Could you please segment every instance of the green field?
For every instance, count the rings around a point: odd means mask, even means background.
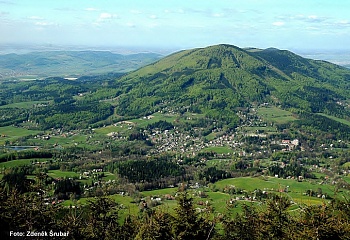
[[[209,141],[213,140],[218,137],[223,135],[226,133],[223,131],[219,131],[221,132],[212,132],[205,136],[205,139]]]
[[[11,168],[20,166],[32,164],[30,163],[35,162],[44,162],[49,160],[51,159],[17,159],[19,160],[14,160],[0,163],[0,168]]]
[[[106,135],[113,132],[123,133],[127,132],[129,127],[133,127],[134,126],[133,124],[121,123],[120,124],[107,126],[105,127],[98,128],[94,129],[94,132],[98,134],[101,134]]]
[[[313,172],[311,173],[314,174],[317,179],[319,179],[327,176],[327,175],[323,173]]]
[[[227,205],[227,203],[230,199],[230,198],[229,194],[224,193],[220,192],[207,192],[205,193],[209,196],[207,198],[211,203],[214,208],[214,210],[220,212],[220,213],[224,213],[226,209]],[[206,201],[205,197],[202,201]]]
[[[212,207],[215,212],[226,213],[227,209],[228,203],[231,198],[229,194],[221,192],[215,192],[208,189],[210,188],[201,188],[197,189],[189,189],[188,191],[193,200],[195,207],[203,208],[205,206],[200,206],[199,203],[201,202],[205,204],[208,201],[210,207]],[[170,194],[174,196],[178,189],[176,188],[168,188],[166,189],[147,191],[142,192],[142,196],[157,196],[162,197],[166,194]],[[177,200],[162,200],[162,205],[169,213],[173,212],[177,204]],[[243,204],[254,204],[254,205],[258,204],[257,202],[245,201],[243,200],[236,202],[234,208],[230,210],[234,213],[241,212]],[[199,191],[205,192],[208,196],[204,198],[197,197],[195,193]]]
[[[44,140],[41,138],[29,138],[27,145],[43,146],[41,147],[48,146],[52,147],[55,143],[62,146],[83,145],[85,147],[88,135],[79,134],[75,134],[67,137],[61,136],[51,136],[49,140]],[[43,134],[45,132],[34,130],[29,130],[24,128],[11,126],[7,126],[5,127],[0,127],[0,145],[5,145],[6,143],[10,143],[15,141],[19,138],[31,135]]]
[[[212,185],[215,189],[219,189],[220,191],[212,191],[211,188],[205,187],[197,189],[189,189],[188,191],[193,200],[195,207],[203,208],[206,202],[208,202],[215,212],[224,213],[228,212],[228,204],[229,200],[236,197],[229,194],[221,192],[221,190],[227,186],[234,186],[248,192],[252,192],[256,189],[260,189],[271,193],[275,193],[288,198],[296,203],[291,206],[290,210],[293,211],[298,209],[300,204],[313,205],[318,205],[330,200],[307,196],[304,195],[305,191],[311,189],[315,191],[319,188],[325,193],[331,196],[335,196],[332,187],[326,185],[314,184],[305,181],[301,182],[294,180],[281,179],[272,177],[262,178],[243,177],[241,178],[234,178],[222,180],[217,182]],[[164,195],[168,194],[175,196],[179,188],[166,188],[156,190],[140,192],[142,197],[146,198],[153,197],[158,197],[162,198],[162,204],[156,208],[161,208],[165,211],[172,213],[177,204],[177,200],[165,200]],[[129,213],[136,214],[139,212],[139,204],[134,202],[133,198],[129,196],[123,196],[119,194],[109,196],[124,207],[122,216]],[[244,200],[236,200],[232,206],[231,204],[230,212],[234,214],[240,212],[245,204],[258,206],[260,203],[256,201]],[[64,206],[77,205],[84,205],[88,203],[88,200],[92,200],[95,198],[82,198],[76,201],[68,200],[63,203]],[[58,170],[50,171],[49,175],[56,174],[56,176],[74,177],[74,173],[70,172],[62,172],[58,175]],[[208,196],[204,198],[197,197],[197,193],[200,191],[204,192]],[[286,189],[288,185],[288,192],[280,192],[279,189]],[[236,196],[241,196],[244,194],[239,194]],[[350,194],[345,192],[341,194]],[[198,205],[202,202],[204,205]]]
[[[129,121],[137,124],[138,127],[145,127],[149,124],[151,124],[160,121],[160,120],[165,121],[172,123],[178,118],[178,115],[172,114],[166,114],[158,113],[154,113],[149,118],[143,118],[133,119]]]
[[[319,198],[306,196],[304,194],[307,190],[311,190],[316,191],[320,188],[323,194],[325,193],[330,196],[334,196],[334,187],[327,185],[313,184],[307,181],[299,182],[295,180],[281,179],[279,178],[269,177],[265,180],[261,178],[241,177],[243,178],[235,178],[222,180],[215,183],[215,186],[221,190],[227,186],[233,186],[250,192],[256,189],[264,190],[268,192],[273,192],[278,193],[280,189],[286,189],[288,185],[288,193],[280,193],[292,199],[296,202],[310,204],[320,204],[324,200]],[[349,194],[345,192],[344,194]]]
[[[285,110],[275,107],[260,107],[257,109],[258,115],[260,115],[265,121],[270,122],[274,122],[280,124],[287,123],[292,121],[297,120],[293,115],[292,113]]]
[[[138,204],[134,203],[132,203],[133,199],[129,196],[124,196],[117,194],[113,194],[115,195],[107,196],[109,197],[117,202],[118,204],[123,206],[122,208],[126,216],[126,214],[128,214],[137,215],[138,211]],[[93,201],[97,199],[95,197],[91,197],[89,198],[82,198],[78,200],[67,200],[62,203],[63,206],[69,206],[84,205],[88,204],[89,201]]]
[[[10,141],[9,142],[16,140],[18,138],[30,135],[34,135],[39,133],[41,131],[32,130],[11,126],[7,126],[5,127],[0,127],[0,145],[4,145],[6,141]]]
[[[218,166],[218,165],[220,166],[222,164],[228,164],[233,160],[228,158],[226,159],[212,159],[208,160],[204,163],[206,163],[206,166]]]
[[[69,171],[53,170],[49,170],[47,174],[51,177],[54,178],[79,178],[80,174],[78,173],[73,172]]]
[[[223,154],[232,153],[233,151],[230,147],[220,146],[214,146],[216,147],[212,146],[214,147],[208,147],[201,150],[203,152],[214,152],[218,154]]]
[[[104,172],[104,176],[105,175],[102,179],[103,181],[116,180],[117,180],[117,176],[115,174],[108,172]]]
[[[0,106],[0,108],[19,108],[28,109],[32,108],[35,104],[47,104],[50,102],[44,101],[30,101],[26,102],[22,102],[9,104]]]
[[[177,202],[176,200],[164,200],[163,197],[164,194],[175,194],[175,193],[177,189],[175,188],[169,188],[167,189],[155,190],[151,191],[147,191],[141,192],[142,196],[146,197],[157,196],[161,197],[163,200],[162,199],[162,204],[158,206],[166,211],[172,212],[176,206]],[[125,214],[123,215],[130,214],[136,216],[139,211],[139,202],[135,203],[132,197],[128,196],[125,196],[118,194],[107,196],[114,200],[118,203],[118,204],[123,206],[123,210],[121,211]],[[62,203],[63,206],[84,205],[88,204],[89,201],[96,199],[97,198],[91,197],[89,198],[82,198],[78,200],[67,200]]]
[[[192,196],[195,206],[197,207],[199,202],[204,202],[208,201],[213,208],[216,212],[225,213],[227,204],[227,201],[231,198],[228,194],[217,192],[208,192],[208,198],[201,198]],[[164,189],[140,192],[143,197],[152,197],[157,196],[162,198],[162,204],[156,207],[162,209],[167,212],[172,213],[174,212],[174,208],[178,205],[176,200],[165,200],[164,197],[165,194],[169,194],[173,196],[177,193],[177,188],[168,188]],[[119,194],[116,194],[109,196],[119,204],[123,204],[125,210],[124,213],[130,213],[136,215],[139,210],[139,203],[135,203],[130,196],[123,196]],[[82,198],[76,201],[71,200],[67,200],[62,203],[63,206],[80,205],[86,205],[89,200],[93,200],[96,199],[92,197],[90,198]],[[189,194],[193,195],[195,190],[189,190]],[[238,211],[242,208],[238,207],[234,211]],[[240,203],[239,205],[244,203]]]
[[[313,184],[307,181],[299,182],[295,180],[289,179],[284,179],[272,177],[266,177],[265,180],[262,178],[242,177],[240,178],[234,178],[222,180],[215,183],[216,187],[220,188],[224,188],[225,186],[232,185],[236,187],[244,189],[248,191],[252,191],[256,189],[266,190],[271,191],[278,191],[279,189],[283,189],[289,186],[289,191],[295,193],[302,193],[309,189],[314,189],[321,188],[323,192],[333,196],[333,190],[327,185]]]
[[[343,178],[346,182],[350,184],[350,175],[344,177]]]
[[[161,196],[167,194],[174,195],[176,193],[178,189],[176,188],[163,188],[165,189],[160,189],[149,191],[144,191],[142,192],[142,196],[146,197],[149,196]]]
[[[132,131],[132,130],[135,126],[144,128],[145,127],[149,124],[151,124],[157,122],[161,120],[172,123],[179,117],[176,115],[165,114],[159,113],[153,113],[151,117],[147,118],[138,118],[120,122],[116,124],[103,127],[94,129],[94,132],[99,134],[103,134],[105,135],[113,132],[117,132],[123,134],[127,133]]]
[[[275,127],[270,127],[272,126],[265,127],[256,126],[252,127],[244,127],[243,129],[248,132],[251,132],[256,134],[258,131],[266,134],[267,133],[278,133]]]
[[[47,145],[51,146],[55,144],[57,144],[63,146],[68,146],[77,145],[86,144],[86,142],[87,136],[85,135],[77,134],[79,135],[68,136],[70,137],[58,136],[51,136],[50,139],[46,140],[40,139],[31,139],[30,141],[38,145]]]
[[[209,141],[213,140],[217,137],[217,133],[212,133],[208,134],[206,137],[205,135],[205,139]]]
[[[344,124],[350,126],[350,121],[343,119],[339,118],[329,115],[322,113],[318,113],[318,115],[320,115],[336,121]]]

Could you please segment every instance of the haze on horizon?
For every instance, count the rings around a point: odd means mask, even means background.
[[[85,0],[62,0],[58,1],[48,0],[43,1],[37,0],[0,0],[0,45],[4,48],[14,46],[37,46],[57,48],[74,47],[78,48],[121,49],[158,50],[168,52],[223,43],[235,45],[239,47],[276,48],[301,51],[318,49],[325,50],[349,50],[350,34],[350,16],[347,11],[350,7],[350,1],[344,0],[331,1],[325,0],[296,0],[292,1],[282,0],[180,0],[151,0],[117,1],[107,0],[103,1]]]

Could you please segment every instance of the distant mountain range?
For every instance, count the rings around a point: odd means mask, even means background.
[[[19,78],[27,78],[31,79],[40,78],[44,78],[53,76],[66,77],[78,77],[82,75],[92,75],[121,72],[128,72],[139,68],[150,63],[160,59],[162,55],[151,53],[144,53],[125,55],[117,54],[106,51],[46,51],[44,52],[35,52],[23,54],[12,54],[0,55],[0,79]]]
[[[350,68],[350,50],[342,50],[344,51],[336,50],[330,51],[322,50],[324,51],[318,50],[320,51],[303,51],[297,52],[304,57],[312,59],[323,60],[328,61],[335,64],[349,68]]]

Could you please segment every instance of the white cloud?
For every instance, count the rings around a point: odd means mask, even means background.
[[[350,21],[346,20],[341,20],[335,23],[338,23],[336,24],[343,25],[347,25],[345,26],[350,25]]]
[[[341,21],[337,21],[330,24],[329,25],[334,28],[341,29],[348,29],[346,28],[350,27],[350,21],[346,20],[339,20]]]
[[[116,14],[109,13],[107,12],[102,12],[104,13],[100,13],[100,14],[96,20],[96,21],[92,23],[95,27],[100,27],[103,26],[101,25],[105,23],[109,23],[111,22],[115,19],[119,18],[120,17]]]
[[[90,8],[85,8],[85,11],[98,11],[100,10],[92,7],[88,7]]]
[[[315,15],[312,15],[308,16],[308,19],[317,19],[319,18]]]
[[[61,7],[63,8],[55,8],[54,10],[58,11],[67,12],[76,12],[77,9],[73,8],[65,7]]]
[[[212,14],[213,17],[220,18],[226,16],[222,13],[216,13]]]
[[[139,14],[143,13],[139,10],[132,9],[131,11],[130,9],[130,13],[135,14]]]
[[[319,23],[324,22],[328,20],[330,20],[326,17],[322,17],[315,15],[307,15],[309,16],[301,15],[297,15],[290,18],[293,20],[297,20],[302,21],[306,23]]]
[[[155,15],[151,15],[150,18],[152,19],[156,19],[159,18]]]
[[[97,20],[98,23],[105,22],[109,21],[113,19],[118,18],[118,15],[110,13],[105,12],[100,14],[98,19]]]
[[[285,23],[280,21],[275,22],[271,23],[275,26],[281,26],[285,25]]]
[[[131,28],[135,28],[137,26],[133,23],[131,22],[127,22],[129,23],[126,23],[126,26]]]
[[[28,19],[35,20],[44,20],[44,18],[37,16],[31,16],[27,18],[30,18]]]
[[[35,25],[43,27],[47,26],[51,26],[55,24],[51,22],[39,21],[41,22],[36,22]]]
[[[99,17],[99,19],[111,19],[115,17],[116,17],[116,15],[109,13],[101,13]]]

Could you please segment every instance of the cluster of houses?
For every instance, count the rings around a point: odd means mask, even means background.
[[[279,143],[281,146],[285,146],[287,148],[283,149],[285,151],[289,150],[287,151],[292,151],[294,149],[298,146],[299,146],[299,140],[297,139],[291,140],[285,139],[287,140],[281,140],[281,142]]]
[[[242,146],[243,143],[236,141],[234,134],[220,134],[215,138],[211,140],[207,140],[207,139],[199,134],[203,131],[203,128],[193,128],[191,132],[181,132],[177,130],[166,130],[162,131],[158,130],[145,130],[144,133],[148,134],[148,138],[151,142],[157,146],[157,148],[153,150],[155,154],[158,153],[172,151],[180,153],[192,153],[194,154],[203,150],[204,149],[212,147],[220,147],[225,146],[233,149]],[[220,129],[214,129],[213,133],[220,131]]]
[[[227,132],[223,133],[221,129],[213,128],[212,133],[217,136],[209,141],[204,137],[199,134],[204,130],[201,128],[193,128],[191,132],[181,132],[175,129],[161,131],[159,130],[144,130],[144,133],[148,135],[148,139],[158,147],[152,149],[153,153],[169,152],[169,151],[181,153],[191,153],[194,155],[199,152],[203,151],[205,149],[215,147],[226,147],[241,155],[245,155],[244,147],[245,145],[244,141],[240,140],[237,132]],[[283,139],[278,141],[274,141],[268,142],[265,135],[264,140],[260,145],[260,149],[266,149],[269,144],[274,144],[282,146],[282,151],[292,151],[296,149],[300,144],[299,139],[288,140],[290,139]],[[259,152],[255,153],[259,155]]]
[[[292,151],[301,145],[298,139],[287,139],[273,140],[269,141],[266,133],[258,133],[246,131],[245,127],[259,126],[266,125],[260,118],[257,118],[256,114],[250,114],[248,110],[246,111],[240,111],[238,114],[245,124],[238,128],[227,131],[215,126],[214,121],[211,137],[203,136],[204,128],[200,127],[194,127],[189,131],[180,131],[176,128],[163,131],[159,129],[145,130],[143,132],[147,137],[156,147],[151,150],[151,154],[155,154],[165,152],[187,153],[189,155],[194,155],[208,148],[219,147],[227,147],[236,153],[244,156],[246,154],[245,143],[242,137],[258,137],[264,140],[259,143],[261,149],[267,149],[267,145],[275,144],[281,146],[282,151]],[[114,125],[131,129],[135,127],[135,123],[128,121],[122,121],[114,124]],[[126,137],[118,132],[110,132],[112,133],[106,134],[114,140],[126,140]],[[163,114],[177,115],[177,109],[168,109],[166,108],[159,112]],[[142,120],[148,121],[154,118],[154,115],[149,115],[142,118]],[[254,153],[250,152],[249,155],[259,154],[259,152]],[[187,116],[187,120],[191,120],[191,116]]]

